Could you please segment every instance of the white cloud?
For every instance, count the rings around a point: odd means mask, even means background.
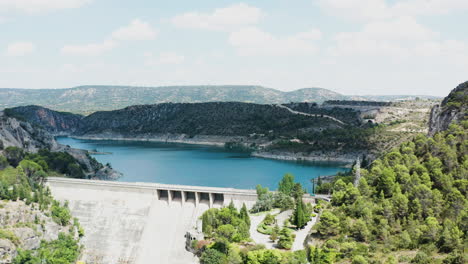
[[[146,58],[146,63],[147,65],[151,65],[172,64],[180,64],[184,62],[185,60],[185,56],[179,54],[174,52],[160,52],[157,57],[151,53],[146,53],[144,54]]]
[[[236,29],[244,26],[256,24],[264,15],[260,9],[243,3],[239,3],[223,8],[219,8],[210,13],[190,12],[179,15],[172,19],[173,24],[178,27],[185,28],[203,29],[205,30],[228,31]]]
[[[249,27],[231,33],[229,37],[229,43],[238,50],[240,55],[286,55],[309,54],[316,52],[317,48],[311,40],[317,40],[321,38],[321,33],[319,30],[315,29],[308,31],[285,37],[278,37],[254,27]]]
[[[376,20],[392,18],[403,16],[436,15],[445,14],[458,10],[468,9],[468,0],[414,0],[396,1],[392,4],[387,0],[318,0],[318,5],[328,13],[337,16],[350,19],[361,20]]]
[[[7,46],[6,53],[7,56],[23,56],[32,53],[35,49],[35,47],[33,43],[29,42],[15,42],[13,43],[12,43]]]
[[[142,21],[138,19],[134,19],[129,25],[122,27],[118,29],[112,33],[112,38],[118,40],[151,40],[157,37],[157,31],[153,29],[149,23]]]
[[[142,21],[138,19],[135,19],[128,25],[120,28],[116,30],[105,40],[103,42],[80,45],[67,45],[62,48],[61,51],[62,54],[78,55],[97,55],[111,50],[117,46],[121,41],[132,41],[151,40],[157,37],[157,31],[151,27],[149,23]]]
[[[0,13],[9,13],[14,12],[32,14],[42,13],[62,9],[78,8],[86,4],[91,2],[93,0],[0,0]]]
[[[418,23],[412,18],[397,18],[386,21],[377,21],[366,24],[361,31],[353,32],[345,32],[336,34],[333,39],[334,43],[328,50],[330,55],[337,60],[344,61],[360,61],[356,64],[367,65],[365,64],[382,66],[390,64],[397,65],[413,65],[410,67],[415,67],[414,72],[425,72],[420,68],[428,68],[432,70],[442,71],[448,68],[468,67],[468,42],[446,39],[441,39],[440,34],[432,31]]]
[[[421,41],[426,41],[431,40],[437,37],[438,33],[431,30],[418,23],[414,18],[408,17],[403,17],[392,20],[371,22],[365,25],[361,31],[355,32],[348,32],[338,33],[334,38],[336,45],[331,48],[332,53],[335,55],[357,54],[366,55],[380,55],[391,54],[399,56],[407,56],[411,48]]]
[[[71,55],[85,55],[89,56],[98,55],[102,53],[110,50],[114,48],[117,44],[115,41],[109,40],[107,40],[101,43],[96,43],[81,45],[67,45],[62,48],[61,51],[62,54]]]

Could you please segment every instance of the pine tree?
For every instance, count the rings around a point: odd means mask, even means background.
[[[228,207],[232,214],[233,215],[237,215],[238,213],[238,212],[232,200],[231,201]]]
[[[272,234],[271,232],[270,237],[271,241],[273,241],[273,242],[277,240],[280,232],[280,229],[278,225],[276,224],[272,231]]]
[[[250,218],[248,214],[248,211],[244,202],[243,205],[240,211],[240,217],[247,225],[249,228],[251,225]]]
[[[203,233],[207,233],[209,223],[208,222],[208,216],[207,214],[203,214],[202,217],[202,231]]]
[[[294,213],[294,223],[298,229],[304,227],[307,221],[306,222],[306,217],[304,213],[304,206],[302,201],[300,200],[302,199],[298,199],[296,203],[296,207]]]

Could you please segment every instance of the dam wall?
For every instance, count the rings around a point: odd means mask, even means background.
[[[248,208],[252,207],[256,200],[256,193],[252,190],[159,184],[155,183],[133,183],[85,180],[62,178],[48,178],[47,183],[55,199],[63,202],[68,201],[72,215],[78,219],[85,232],[82,242],[84,246],[83,255],[79,258],[89,264],[116,264],[120,263],[133,264],[183,264],[198,263],[197,258],[191,253],[185,250],[185,233],[190,230],[196,230],[200,223],[199,218],[210,207],[217,208],[227,205],[232,201],[239,209],[244,202]]]

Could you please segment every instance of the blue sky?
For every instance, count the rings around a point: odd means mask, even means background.
[[[214,84],[246,84],[261,85],[287,91],[307,87],[322,87],[346,94],[427,94],[444,96],[459,83],[468,79],[468,0],[269,0],[247,1],[207,0],[173,0],[169,1],[147,0],[0,0],[0,88],[62,88],[90,84],[136,85],[141,86]]]

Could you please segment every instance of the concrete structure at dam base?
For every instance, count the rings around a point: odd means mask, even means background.
[[[255,190],[242,190],[238,189],[174,185],[151,183],[136,183],[86,180],[63,178],[48,178],[47,183],[55,199],[63,202],[68,201],[72,215],[78,219],[85,232],[82,242],[84,249],[80,259],[89,264],[117,264],[121,263],[130,264],[183,264],[198,263],[198,259],[191,253],[185,250],[185,233],[190,230],[196,230],[200,225],[200,216],[210,208],[219,208],[227,205],[232,201],[238,209],[245,203],[250,209],[256,201],[257,197]],[[316,198],[306,195],[304,199],[311,202]]]

